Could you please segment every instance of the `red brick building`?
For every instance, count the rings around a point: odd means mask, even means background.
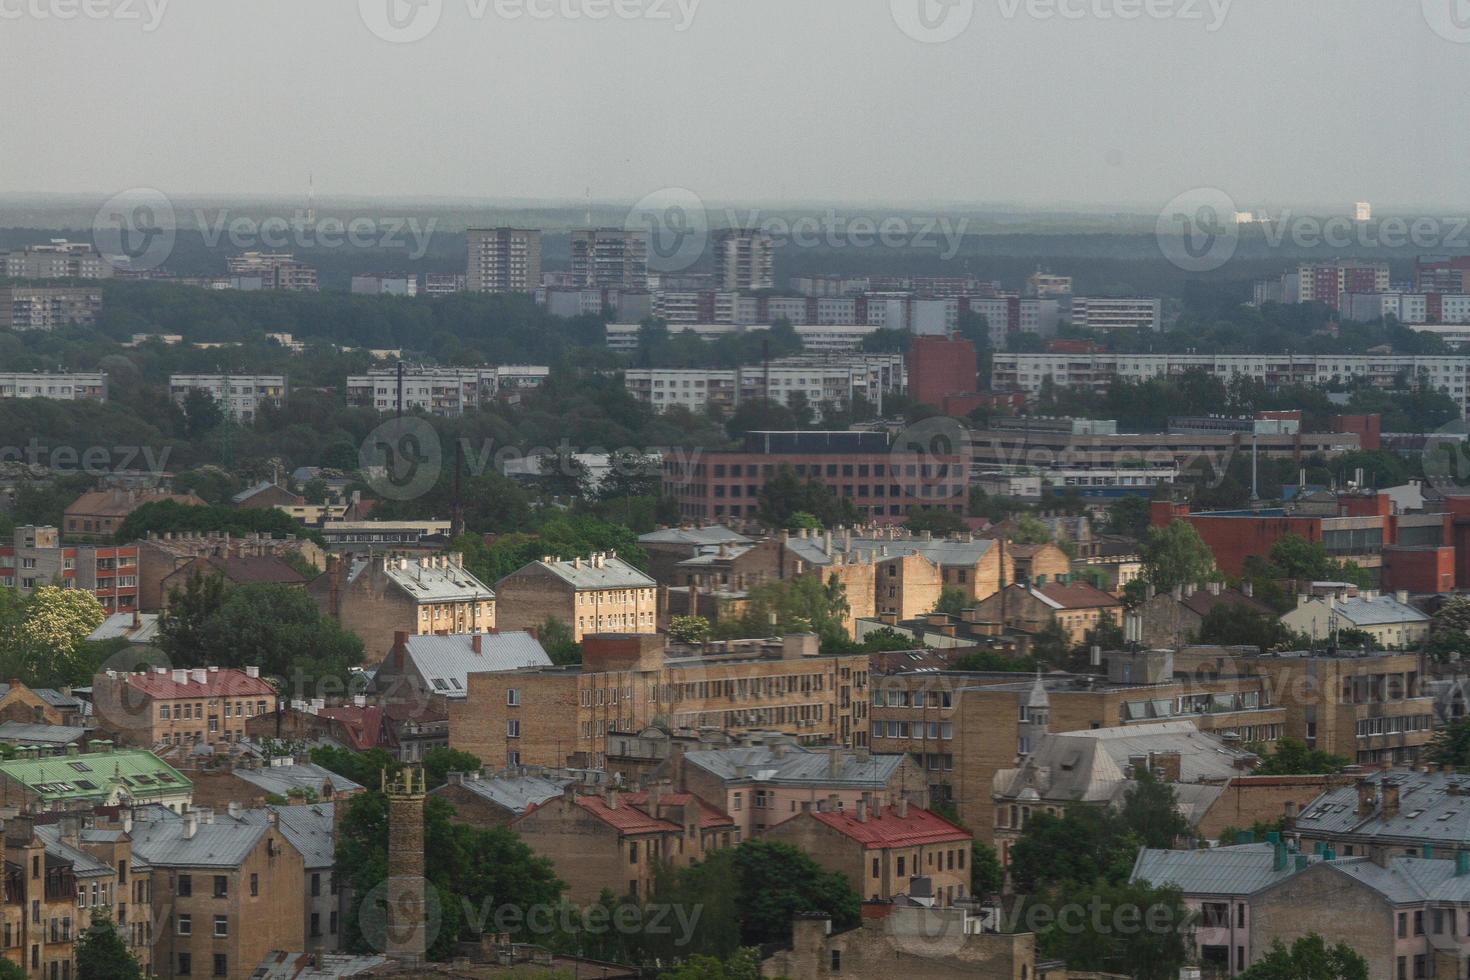
[[[918,336],[911,340],[907,355],[910,396],[919,402],[945,409],[946,400],[952,396],[968,396],[977,391],[978,359],[974,345],[966,339],[934,336]]]

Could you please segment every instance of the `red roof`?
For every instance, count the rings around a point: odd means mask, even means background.
[[[1065,584],[1052,584],[1036,587],[1036,591],[1068,609],[1108,607],[1121,606],[1120,600],[1108,593],[1086,583],[1077,582]]]
[[[250,677],[243,670],[219,668],[203,668],[190,671],[172,671],[157,669],[145,674],[125,674],[122,678],[130,687],[154,699],[173,699],[275,695],[276,691],[269,683],[257,677]],[[175,675],[185,676],[185,681],[175,680]]]
[[[653,818],[643,810],[620,799],[616,808],[609,808],[601,794],[576,797],[576,804],[624,834],[680,833],[682,828],[668,821]]]
[[[676,806],[687,806],[694,802],[700,809],[700,829],[705,830],[731,826],[735,823],[729,815],[697,800],[691,793],[664,793],[660,795],[660,803]],[[646,792],[620,794],[620,798],[646,811],[648,796]]]
[[[317,711],[317,716],[337,722],[352,748],[362,752],[382,745],[383,713],[381,708],[374,706],[343,705],[324,708]]]
[[[879,849],[972,841],[973,835],[930,811],[914,806],[907,806],[906,816],[900,818],[895,807],[889,806],[870,814],[867,820],[859,821],[854,810],[811,813],[812,817],[870,849]]]

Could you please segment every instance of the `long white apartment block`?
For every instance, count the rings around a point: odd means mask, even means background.
[[[88,400],[107,401],[107,385],[106,374],[101,372],[83,373],[44,373],[0,372],[0,399],[33,399],[37,398],[68,401]]]
[[[1405,374],[1447,394],[1467,414],[1467,374],[1470,370],[1470,356],[1454,355],[1424,356],[1407,355],[1281,354],[1032,354],[996,353],[993,362],[992,383],[995,390],[1020,391],[1036,396],[1047,380],[1060,387],[1106,389],[1115,378],[1134,382],[1198,369],[1228,382],[1235,376],[1257,379],[1270,388],[1294,385],[1319,386],[1361,378],[1382,389],[1398,388]]]
[[[218,404],[228,418],[243,422],[253,421],[263,401],[284,403],[289,392],[285,375],[216,375],[171,375],[170,380],[170,397],[182,407],[192,390],[202,390]]]

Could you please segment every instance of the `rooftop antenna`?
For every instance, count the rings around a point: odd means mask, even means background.
[[[592,197],[590,185],[587,186],[586,193],[586,201],[585,224],[588,229],[593,228],[592,205]]]
[[[306,221],[309,226],[314,226],[316,222],[316,211],[314,199],[314,173],[309,172],[308,181],[308,194],[306,206]]]

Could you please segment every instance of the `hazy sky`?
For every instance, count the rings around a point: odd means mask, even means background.
[[[1470,130],[1456,119],[1470,76],[1470,48],[1447,17],[1459,0],[1236,0],[1232,2],[1212,0],[972,0],[835,0],[698,0],[663,0],[64,0],[0,0],[0,192],[113,192],[144,185],[175,193],[302,194],[312,171],[318,194],[538,198],[636,199],[660,188],[683,185],[710,199],[991,202],[1157,206],[1189,187],[1220,186],[1244,207],[1336,203],[1363,199],[1390,205],[1470,206]],[[924,44],[899,29],[922,1],[941,34],[970,23],[952,40]],[[411,31],[440,16],[427,38],[390,44],[366,25],[386,25],[390,2]]]

